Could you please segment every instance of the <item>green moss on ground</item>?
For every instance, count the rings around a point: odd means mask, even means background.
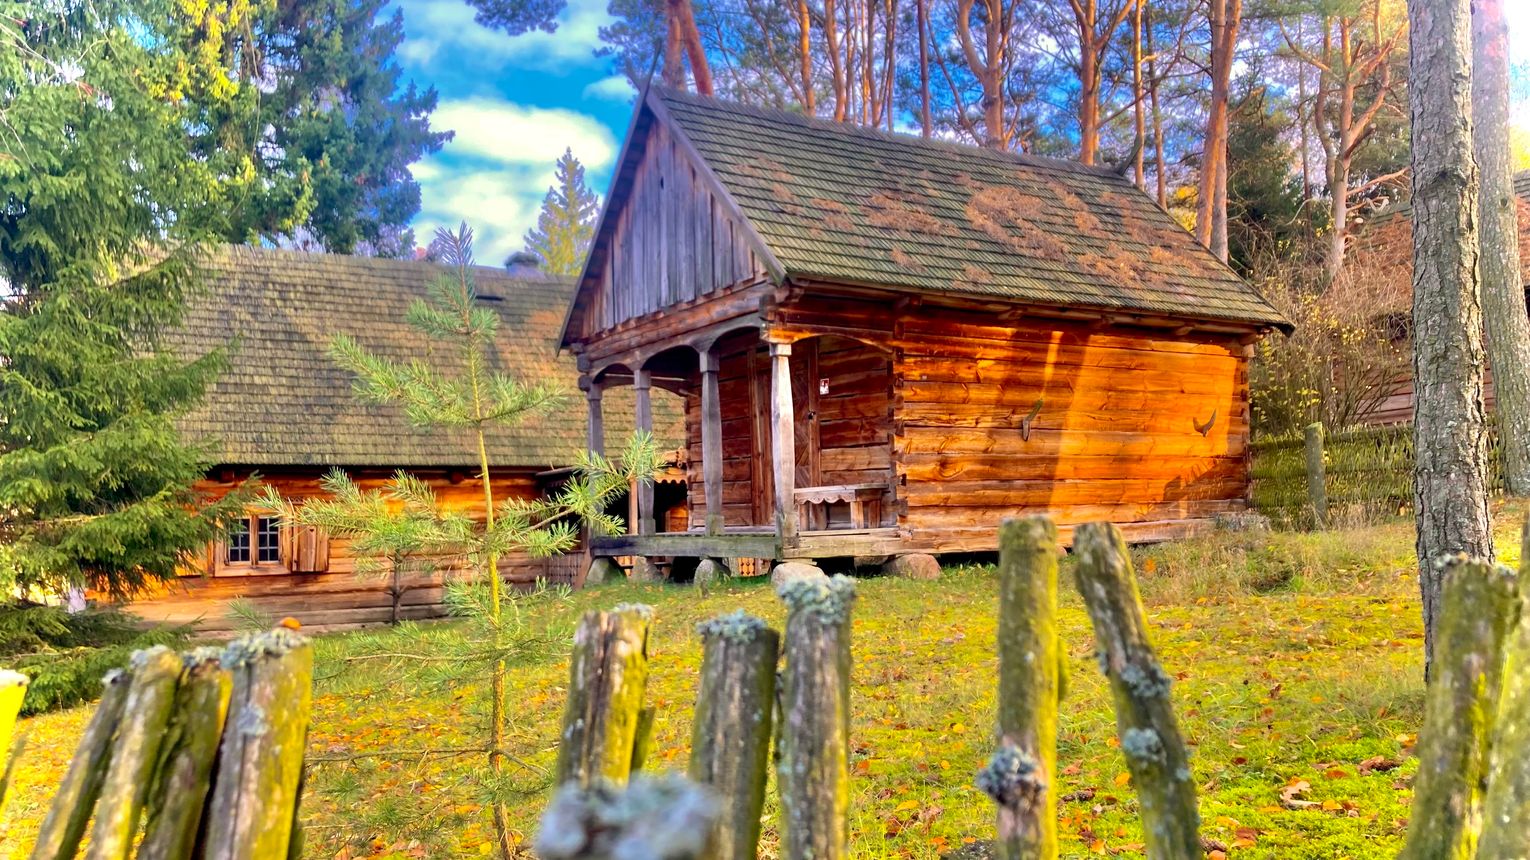
[[[1402,842],[1416,761],[1408,756],[1421,718],[1421,633],[1408,523],[1320,535],[1223,535],[1135,552],[1155,639],[1192,754],[1206,836],[1221,843],[1231,858],[1361,858],[1394,855]],[[969,565],[933,583],[882,578],[859,581],[854,623],[852,821],[855,857],[936,858],[992,831],[993,805],[973,784],[993,749],[997,583],[991,568]],[[477,756],[346,757],[386,749],[450,750],[476,746],[480,691],[437,685],[405,674],[406,666],[368,656],[389,650],[387,635],[320,636],[310,760],[316,760],[305,801],[307,857],[477,856],[492,834]],[[567,675],[568,633],[583,610],[631,602],[654,606],[648,701],[657,707],[650,770],[684,770],[701,655],[697,623],[740,608],[782,627],[786,611],[765,581],[717,583],[704,595],[689,587],[622,584],[540,601],[528,608],[547,643],[512,672],[510,750],[535,769],[510,770],[511,820],[528,842],[548,794]],[[1062,708],[1059,747],[1060,834],[1064,856],[1137,856],[1143,838],[1081,601],[1065,586],[1060,619],[1071,680]],[[28,720],[29,747],[0,831],[0,846],[26,846],[89,709],[76,709]],[[1500,515],[1503,551],[1513,552],[1518,516]],[[773,789],[761,853],[776,856]],[[453,638],[459,628],[443,623],[430,635]]]

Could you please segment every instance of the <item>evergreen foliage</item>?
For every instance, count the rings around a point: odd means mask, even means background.
[[[191,116],[176,95],[188,59],[154,44],[143,33],[158,31],[164,10],[155,3],[81,2],[38,10],[28,4],[0,3],[0,110],[6,147],[0,158],[0,385],[0,588],[59,593],[71,588],[92,588],[119,597],[176,574],[178,565],[213,537],[219,520],[243,501],[238,494],[208,507],[190,489],[207,468],[203,450],[180,439],[173,418],[194,404],[225,361],[220,351],[188,360],[163,348],[160,334],[177,324],[196,281],[196,254],[206,207],[224,191],[214,166],[193,156],[183,129]]]
[[[581,272],[593,237],[600,204],[599,198],[585,183],[585,169],[567,148],[565,154],[557,161],[555,186],[550,187],[543,201],[537,227],[527,232],[525,239],[527,250],[539,259],[542,272],[573,277]]]

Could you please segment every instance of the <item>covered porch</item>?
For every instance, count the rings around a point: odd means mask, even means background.
[[[892,455],[892,355],[879,345],[836,335],[776,335],[755,324],[723,330],[693,333],[691,339],[590,363],[579,383],[587,396],[590,449],[605,453],[604,393],[616,386],[633,386],[637,428],[652,430],[652,393],[655,388],[679,395],[685,402],[688,495],[687,518],[656,522],[652,486],[638,489],[629,534],[591,539],[590,550],[597,557],[633,556],[651,559],[751,559],[782,560],[891,555],[904,550],[897,522],[897,484]]]

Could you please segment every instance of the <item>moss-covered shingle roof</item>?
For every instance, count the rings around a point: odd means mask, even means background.
[[[415,430],[394,407],[364,405],[352,394],[352,376],[336,366],[325,351],[336,334],[351,334],[370,350],[397,360],[426,356],[433,344],[403,320],[410,301],[425,297],[428,284],[449,270],[430,263],[235,247],[219,249],[206,263],[205,293],[195,298],[182,328],[168,338],[181,353],[195,356],[228,344],[231,367],[181,425],[188,436],[212,442],[217,463],[264,466],[476,467],[476,450],[468,434]],[[574,285],[567,279],[478,267],[473,272],[478,292],[502,317],[496,360],[497,367],[525,381],[550,383],[568,390],[565,406],[491,434],[490,460],[497,466],[546,468],[571,465],[586,442],[586,410],[572,356],[557,353],[557,335]],[[606,400],[607,425],[613,441],[632,427],[630,391],[617,388]],[[656,397],[656,420],[673,419]]]
[[[790,277],[994,297],[1026,303],[1064,305],[1260,324],[1284,324],[1282,316],[1130,181],[1106,168],[900,135],[657,88],[651,95],[690,141]]]

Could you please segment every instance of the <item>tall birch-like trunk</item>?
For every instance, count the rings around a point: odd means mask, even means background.
[[[1444,569],[1439,560],[1454,552],[1491,560],[1494,552],[1488,503],[1483,388],[1484,356],[1478,282],[1477,168],[1472,150],[1470,0],[1408,0],[1413,202],[1413,294],[1416,464],[1414,482],[1419,577],[1426,637],[1426,677],[1433,657]]]
[[[1508,32],[1503,0],[1475,0],[1473,7],[1473,95],[1474,149],[1480,172],[1481,242],[1480,268],[1482,309],[1486,325],[1486,346],[1492,368],[1505,488],[1514,496],[1530,496],[1530,318],[1526,312],[1524,288],[1520,265],[1516,197],[1514,189],[1508,113],[1509,77]]]
[[[1224,261],[1228,258],[1226,230],[1226,199],[1228,122],[1230,81],[1241,18],[1241,0],[1210,0],[1209,24],[1211,37],[1210,94],[1199,185],[1196,236],[1199,241]]]

